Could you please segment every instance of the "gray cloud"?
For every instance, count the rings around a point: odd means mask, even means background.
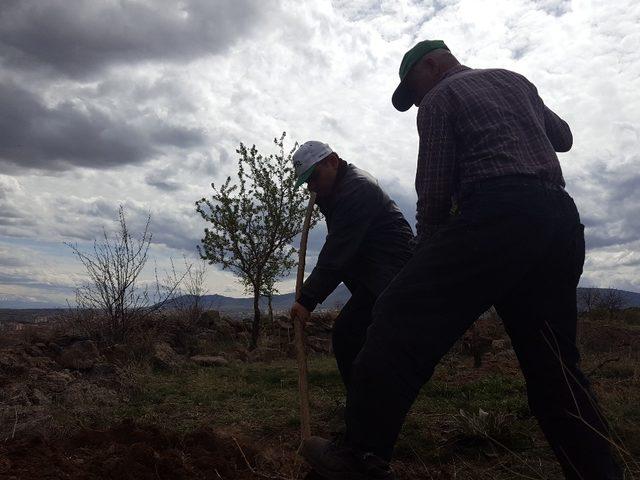
[[[536,2],[540,9],[544,11],[548,14],[557,17],[559,17],[567,13],[571,10],[571,0],[540,0]]]
[[[168,145],[183,149],[204,143],[204,134],[198,130],[166,124],[158,118],[145,119],[146,123],[140,125],[130,118],[123,118],[121,113],[105,111],[94,105],[69,100],[50,107],[37,95],[13,83],[0,83],[0,162],[28,168],[52,170],[62,170],[77,166],[103,169],[127,164],[143,162],[159,152],[157,146]]]
[[[148,185],[155,187],[166,192],[171,192],[179,190],[182,187],[179,183],[165,178],[159,175],[154,173],[146,177],[145,180]]]
[[[205,55],[219,53],[251,29],[266,12],[265,4],[272,5],[273,1],[237,0],[190,0],[179,2],[164,0],[143,1],[121,0],[83,0],[70,2],[65,0],[4,0],[0,13],[0,55],[13,67],[30,69],[45,66],[72,77],[81,77],[95,73],[112,64],[159,60],[183,62]]]
[[[603,163],[595,161],[587,176],[581,176],[569,185],[576,191],[575,195],[579,208],[582,213],[582,221],[586,227],[587,248],[596,248],[627,245],[640,238],[640,217],[637,213],[640,208],[640,175],[635,167],[640,159],[636,156],[631,156],[626,161],[616,165],[608,167]]]

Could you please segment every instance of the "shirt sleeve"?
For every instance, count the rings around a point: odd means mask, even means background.
[[[419,149],[415,184],[417,193],[416,228],[418,242],[430,236],[446,219],[451,207],[455,170],[456,146],[451,118],[442,108],[434,105],[427,104],[420,107],[417,118],[417,126],[419,137]]]
[[[571,149],[573,141],[572,133],[568,124],[544,104],[544,116],[545,130],[548,137],[556,152],[566,152]]]
[[[317,263],[311,273],[302,286],[301,296],[296,300],[311,311],[329,295],[341,282],[344,271],[356,256],[366,235],[368,229],[382,207],[383,196],[382,191],[376,184],[362,182],[352,187],[338,198],[335,209],[332,213],[330,230],[319,255]]]

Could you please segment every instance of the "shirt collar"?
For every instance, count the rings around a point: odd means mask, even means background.
[[[460,72],[467,70],[470,70],[470,68],[464,65],[456,65],[445,72],[442,76],[440,80],[441,81]]]

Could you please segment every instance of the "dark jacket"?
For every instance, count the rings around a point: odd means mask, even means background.
[[[377,296],[383,291],[413,253],[410,244],[413,237],[412,230],[397,206],[380,187],[375,179],[366,172],[341,160],[332,193],[324,198],[318,198],[317,203],[326,220],[328,233],[315,267],[303,285],[298,302],[311,311],[320,303],[343,281],[352,293],[361,285]]]

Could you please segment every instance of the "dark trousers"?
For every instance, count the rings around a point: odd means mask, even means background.
[[[372,321],[372,312],[376,296],[363,287],[358,287],[353,290],[351,297],[341,310],[335,320],[332,335],[332,347],[340,373],[346,388],[351,375],[352,364],[363,346],[365,342],[367,330]]]
[[[579,354],[576,345],[576,289],[584,261],[584,233],[574,202],[563,190],[547,189],[536,181],[508,178],[485,182],[460,203],[460,212],[417,248],[412,258],[379,298],[374,308],[373,319],[365,344],[354,363],[347,396],[347,440],[362,449],[389,459],[407,413],[424,383],[429,380],[437,363],[455,342],[484,311],[494,305],[503,321],[525,376],[530,407],[569,479],[622,479],[607,442],[608,428],[585,377],[578,366]]]

